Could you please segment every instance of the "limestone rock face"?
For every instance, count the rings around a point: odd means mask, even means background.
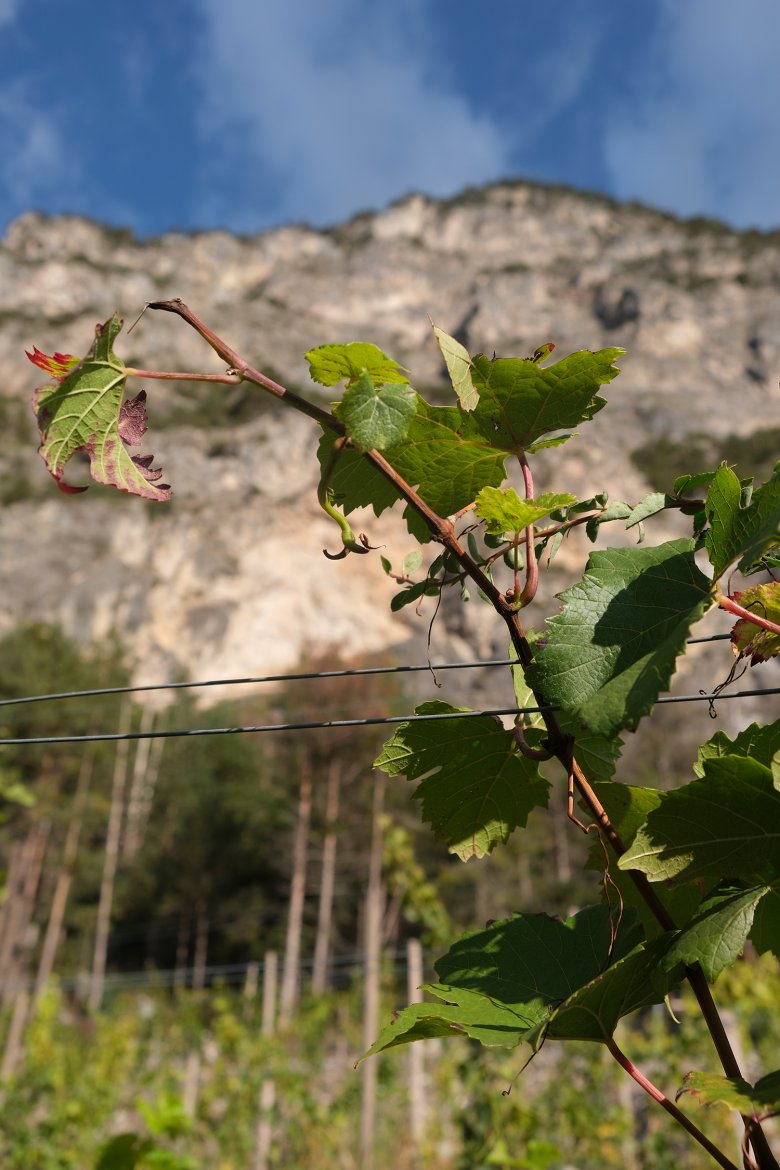
[[[79,218],[26,215],[12,224],[0,246],[0,414],[6,439],[0,457],[2,538],[0,633],[31,619],[54,621],[84,640],[117,632],[135,658],[137,681],[157,682],[174,676],[229,677],[283,672],[316,654],[424,657],[428,617],[388,611],[395,584],[382,573],[377,554],[328,563],[320,550],[339,547],[338,532],[316,506],[316,425],[276,404],[254,406],[259,390],[148,382],[150,423],[143,450],[153,451],[176,495],[169,505],[143,502],[95,488],[77,497],[61,497],[37,458],[28,400],[40,377],[24,357],[24,348],[83,353],[97,323],[116,310],[131,322],[149,300],[180,297],[255,365],[293,386],[306,387],[305,350],[328,341],[372,340],[409,368],[417,388],[444,392],[442,363],[428,324],[428,316],[474,351],[524,356],[551,339],[559,356],[577,348],[624,345],[623,374],[607,388],[608,408],[562,453],[540,458],[540,486],[589,494],[604,488],[629,499],[644,495],[649,485],[631,454],[656,439],[687,443],[754,435],[780,424],[780,237],[730,231],[716,222],[683,222],[653,211],[559,189],[515,181],[475,190],[444,203],[413,195],[380,214],[366,214],[328,232],[289,226],[244,239],[219,231],[142,240]],[[127,362],[149,368],[218,371],[220,361],[179,319],[148,311],[131,335],[119,337],[118,352]],[[446,602],[433,635],[433,657],[504,653],[503,633],[476,600],[465,610]],[[357,526],[396,563],[411,546],[399,516],[358,517]],[[574,540],[561,556],[562,567],[583,555],[585,544]]]

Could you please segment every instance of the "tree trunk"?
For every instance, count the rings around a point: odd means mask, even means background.
[[[195,932],[195,946],[193,960],[193,967],[192,988],[199,991],[205,989],[209,924],[209,917],[204,903],[200,902],[197,910]]]
[[[339,808],[341,778],[339,761],[332,759],[329,766],[325,813],[325,835],[323,848],[318,917],[312,976],[312,990],[319,995],[323,994],[327,985],[328,965],[336,864],[337,837],[336,826]]]
[[[426,1122],[426,1090],[424,1062],[425,1052],[425,1042],[419,1041],[409,1045],[408,1058],[408,1074],[410,1117],[410,1134],[414,1148],[415,1165],[419,1163]],[[409,1004],[422,1002],[423,996],[420,986],[423,981],[423,968],[422,947],[418,939],[409,939],[407,943],[407,995]]]
[[[256,1136],[255,1156],[252,1170],[267,1170],[269,1156],[273,1134],[272,1114],[275,1103],[275,1083],[269,1078],[265,1078],[261,1083],[258,1102],[259,1108]],[[266,1037],[273,1035],[275,1027],[277,988],[278,958],[276,952],[268,952],[265,957],[264,965],[261,1032]]]
[[[139,739],[137,743],[128,798],[126,828],[123,846],[123,856],[127,859],[135,858],[141,842],[143,823],[145,819],[144,812],[147,805],[146,795],[150,777],[150,768],[153,745],[162,744],[164,740]],[[151,706],[145,706],[142,711],[138,730],[143,733],[151,732],[154,724],[155,712]]]
[[[6,917],[2,949],[0,953],[0,973],[3,982],[2,1001],[7,1003],[16,996],[22,976],[22,968],[19,952],[24,945],[26,933],[31,923],[46,850],[49,829],[48,825],[32,825],[19,856],[15,885],[12,889]]]
[[[280,999],[279,1024],[283,1027],[289,1022],[297,1004],[300,985],[299,973],[305,892],[308,840],[311,809],[312,780],[306,775],[301,778],[298,807],[298,815],[293,846],[293,864],[290,893],[289,912],[285,947],[283,976]]]
[[[93,1012],[99,1009],[103,995],[114,887],[118,863],[129,750],[129,740],[124,739],[117,742],[104,860],[96,925],[95,942],[88,1005]],[[125,696],[120,712],[119,732],[126,735],[129,730],[132,710],[130,700]]]
[[[382,922],[384,906],[384,893],[382,881],[383,840],[382,825],[385,779],[383,775],[375,780],[368,882],[366,897],[364,954],[365,960],[364,1014],[363,1023],[363,1048],[368,1048],[377,1036],[379,1017]],[[360,1134],[361,1170],[373,1170],[374,1164],[376,1110],[377,1058],[363,1062],[361,1066],[362,1081]]]
[[[80,834],[83,822],[87,796],[94,763],[94,755],[87,749],[82,760],[60,867],[58,871],[44,940],[39,961],[34,993],[34,998],[38,999],[45,989],[52,974],[73,875],[73,869],[77,857]]]

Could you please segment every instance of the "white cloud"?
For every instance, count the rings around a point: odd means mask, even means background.
[[[12,23],[16,20],[18,6],[18,0],[0,0],[0,26]]]
[[[38,197],[58,182],[63,189],[73,171],[73,164],[57,126],[49,114],[35,106],[28,97],[22,84],[12,82],[0,88],[0,149],[4,162],[5,200],[18,206],[34,206]]]
[[[234,167],[244,204],[232,227],[258,227],[262,214],[327,224],[362,208],[378,206],[412,189],[445,196],[465,185],[497,178],[509,170],[509,145],[491,120],[478,114],[431,69],[424,12],[418,0],[397,0],[393,5],[368,5],[362,0],[267,0],[259,6],[254,0],[200,0],[206,27],[199,69],[204,95],[201,126],[208,142],[218,145],[214,165]],[[247,192],[247,179],[257,185],[257,199]],[[217,207],[202,208],[212,219]],[[264,190],[263,182],[275,193],[270,199]]]
[[[767,227],[780,225],[780,71],[777,64],[777,47],[780,42],[780,9],[775,0],[743,0],[738,6],[731,0],[661,0],[663,11],[645,75],[637,80],[638,101],[618,109],[609,117],[605,138],[606,160],[618,197],[634,197],[687,214],[723,215],[737,225]]]

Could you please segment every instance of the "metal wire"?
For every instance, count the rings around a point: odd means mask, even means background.
[[[118,742],[116,741],[201,736],[243,734],[371,726],[486,716],[504,716],[548,712],[558,709],[551,705],[518,708],[514,707],[474,711],[459,711],[321,721],[308,721],[215,728],[192,728],[142,732],[108,733],[0,738],[0,746],[41,745],[69,743]],[[656,703],[705,702],[714,703],[726,700],[780,694],[780,687],[751,689],[732,692],[717,692],[675,696],[661,696]]]
[[[330,671],[322,671],[234,678],[97,688],[0,699],[0,707],[5,707],[39,702],[113,695],[239,685],[302,681],[311,680],[430,671],[435,672],[439,671],[517,665],[518,659],[500,659],[359,668],[348,668]],[[711,642],[731,638],[729,633],[687,639],[688,644]]]

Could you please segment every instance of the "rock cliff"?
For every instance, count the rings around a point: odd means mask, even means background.
[[[40,378],[23,356],[25,347],[80,353],[90,344],[95,324],[117,310],[131,322],[148,300],[181,296],[240,352],[288,384],[306,385],[305,350],[324,341],[372,339],[411,369],[413,385],[426,390],[444,386],[441,362],[427,316],[476,351],[522,356],[553,339],[559,355],[581,347],[626,346],[621,375],[608,389],[609,407],[566,450],[563,468],[541,486],[639,497],[656,481],[726,456],[780,454],[780,234],[736,233],[713,221],[680,221],[652,210],[566,190],[515,181],[468,192],[444,203],[413,195],[379,214],[365,214],[327,232],[294,225],[243,239],[218,231],[145,240],[79,218],[26,215],[12,224],[0,246],[0,415],[5,435],[0,465],[2,539],[0,632],[32,619],[55,621],[83,640],[117,631],[133,655],[137,681],[263,674],[287,670],[314,653],[423,655],[428,622],[408,609],[393,617],[387,605],[394,590],[376,556],[326,563],[320,549],[338,545],[338,535],[315,505],[317,427],[249,389],[149,383],[150,429],[145,442],[175,490],[170,505],[148,504],[97,487],[78,497],[61,497],[37,459],[28,397]],[[127,363],[159,368],[218,370],[218,360],[180,320],[149,312],[117,348]],[[465,619],[447,604],[433,640],[433,656],[504,653],[502,633],[473,602]],[[410,548],[398,517],[358,522],[392,559]]]

